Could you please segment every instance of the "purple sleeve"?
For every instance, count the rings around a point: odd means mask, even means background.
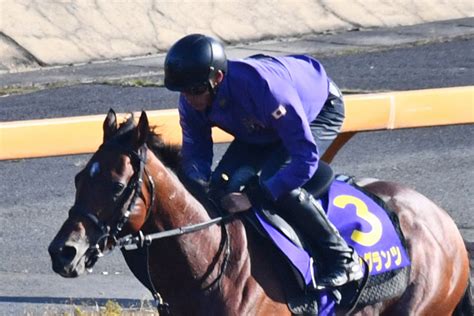
[[[270,123],[277,132],[291,157],[291,162],[273,176],[265,181],[264,184],[275,200],[284,194],[306,183],[315,173],[319,159],[318,150],[310,129],[309,123],[300,100],[296,93],[287,92],[291,97],[287,97],[285,103],[279,103],[276,100],[266,105]]]
[[[181,96],[179,103],[180,124],[182,129],[182,166],[186,176],[192,179],[208,181],[211,173],[211,168],[213,153],[213,144],[212,140],[211,127],[204,114],[195,110],[186,102],[185,98]]]

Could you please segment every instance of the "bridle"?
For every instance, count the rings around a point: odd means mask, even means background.
[[[153,193],[155,189],[155,184],[146,167],[147,151],[146,143],[135,151],[125,147],[116,142],[110,141],[101,145],[99,150],[104,149],[118,150],[126,155],[130,158],[134,173],[128,183],[117,202],[113,214],[120,214],[118,218],[110,224],[108,224],[100,219],[92,212],[90,212],[76,204],[72,206],[72,211],[77,214],[86,218],[96,226],[100,230],[101,234],[94,245],[90,246],[87,252],[91,260],[95,262],[98,258],[103,256],[104,254],[113,250],[117,244],[119,234],[128,220],[136,204],[137,200],[142,194],[143,175],[147,177],[147,183],[150,194],[150,202],[145,215],[145,222],[151,214],[155,201],[155,197]]]

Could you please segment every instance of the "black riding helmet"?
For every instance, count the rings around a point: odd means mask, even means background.
[[[227,60],[224,49],[221,43],[214,38],[200,34],[192,34],[184,37],[176,42],[169,50],[166,56],[164,65],[165,67],[165,85],[167,89],[174,91],[181,91],[199,87],[205,85],[209,85],[209,80],[214,77],[219,69],[225,73],[227,70]]]

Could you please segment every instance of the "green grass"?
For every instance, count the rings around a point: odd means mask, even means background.
[[[140,79],[122,80],[118,83],[123,86],[140,87],[162,87],[163,85],[163,83],[150,80],[146,79],[142,79],[138,78]]]
[[[30,86],[28,87],[14,87],[0,88],[0,97],[3,96],[13,95],[18,94],[25,94],[35,92],[43,89],[40,87],[34,86]]]
[[[59,82],[47,84],[36,84],[29,86],[16,86],[6,87],[0,88],[0,97],[4,96],[26,94],[35,92],[47,89],[51,89],[84,84],[92,84],[115,85],[125,87],[163,87],[163,83],[162,80],[152,80],[144,78],[135,78],[133,79],[127,79],[107,80],[88,82],[86,83],[77,81],[77,82],[72,81],[68,82]]]
[[[95,306],[89,302],[88,304],[84,303],[84,305],[75,305],[73,304],[67,307],[51,307],[41,308],[41,310],[25,310],[23,315],[30,316],[42,315],[47,316],[51,315],[74,316],[160,316],[155,307],[153,306],[147,301],[142,301],[140,307],[128,308],[122,307],[119,303],[113,300],[108,300],[104,306]]]

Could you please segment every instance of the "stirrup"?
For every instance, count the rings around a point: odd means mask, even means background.
[[[349,279],[347,273],[340,272],[342,273],[337,276],[330,277],[330,275],[320,278],[320,279],[317,284],[317,289],[320,290],[328,288],[334,288],[339,287],[349,282]]]
[[[353,261],[353,262],[345,266],[341,266],[342,271],[333,271],[326,276],[321,278],[317,284],[317,289],[319,290],[327,288],[334,288],[342,286],[348,283],[362,279],[364,275],[361,265],[357,261]],[[334,274],[338,273],[338,275]]]
[[[346,270],[348,277],[348,282],[356,281],[361,279],[364,277],[364,273],[361,262],[357,253],[353,248],[352,257],[352,262],[349,262],[348,269]]]
[[[349,279],[348,282],[356,281],[362,279],[364,276],[363,270],[361,264],[359,263],[355,263],[349,267],[349,271],[347,271],[348,279]]]

